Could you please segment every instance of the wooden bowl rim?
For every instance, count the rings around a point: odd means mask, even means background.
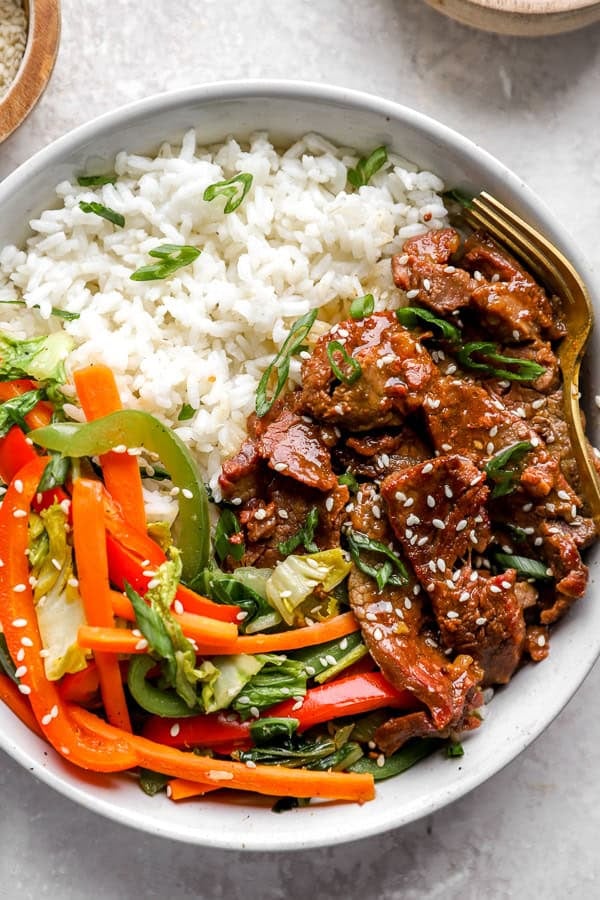
[[[600,6],[599,0],[535,0],[535,3],[530,0],[464,0],[472,5],[501,12],[508,14],[533,16],[559,14],[568,13]]]
[[[0,143],[16,130],[34,107],[44,92],[53,70],[58,51],[61,25],[60,0],[26,0],[24,5],[28,20],[27,37],[24,53],[17,73],[8,91],[0,101]],[[40,60],[46,60],[46,65],[40,65]]]

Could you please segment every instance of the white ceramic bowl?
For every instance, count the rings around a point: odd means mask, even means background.
[[[470,791],[509,763],[543,731],[576,691],[600,652],[600,604],[593,602],[598,568],[598,553],[590,553],[591,583],[586,596],[553,632],[550,657],[540,665],[527,665],[493,700],[482,728],[467,738],[464,758],[450,761],[436,754],[399,777],[379,784],[375,801],[363,805],[319,804],[275,816],[266,802],[250,804],[246,796],[228,804],[207,798],[176,805],[162,796],[148,798],[128,776],[96,776],[73,768],[27,730],[6,707],[0,707],[0,745],[33,774],[68,797],[104,815],[154,834],[207,846],[259,850],[302,849],[354,840],[397,827],[430,813]],[[33,157],[0,184],[0,246],[27,238],[29,218],[55,202],[53,188],[60,180],[84,169],[92,159],[110,165],[117,150],[151,153],[164,139],[175,140],[190,126],[198,127],[203,143],[216,142],[231,133],[242,138],[257,129],[266,129],[283,145],[308,131],[318,131],[333,140],[367,151],[383,143],[444,178],[448,186],[472,190],[486,189],[545,232],[573,261],[598,299],[600,290],[577,247],[539,199],[511,171],[467,139],[415,111],[375,97],[337,88],[289,82],[245,82],[216,84],[153,97],[108,114],[69,133]],[[590,394],[600,386],[598,340],[595,336],[589,380]]]

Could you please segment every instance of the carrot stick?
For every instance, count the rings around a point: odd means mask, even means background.
[[[80,626],[77,639],[79,647],[93,650],[95,655],[99,654],[140,654],[148,652],[148,644],[146,640],[138,635],[133,634],[132,630],[110,627],[86,626]]]
[[[32,711],[31,706],[27,699],[20,693],[16,684],[7,676],[0,672],[0,698],[11,710],[29,729],[43,739],[44,735]]]
[[[351,611],[316,624],[279,633],[267,634],[241,635],[225,652],[239,654],[267,653],[297,649],[315,645],[340,638],[359,630],[359,625]],[[205,650],[204,646],[199,642],[199,654]],[[212,653],[219,652],[211,649]]]
[[[190,638],[198,642],[215,647],[230,647],[237,637],[237,627],[231,623],[218,621],[204,616],[184,612],[179,614],[173,613],[173,618],[181,627],[186,637]],[[133,607],[128,598],[117,592],[111,591],[111,601],[113,613],[118,616],[128,621],[135,622],[136,618]]]
[[[72,500],[73,526],[73,536],[80,590],[87,621],[93,625],[109,627],[114,624],[110,594],[105,539],[103,490],[99,482],[88,479],[79,478],[74,482]],[[132,731],[118,663],[115,657],[101,653],[95,654],[103,702],[109,722],[126,730]]]
[[[224,626],[228,624],[206,619],[212,626],[212,634],[204,638],[196,639],[198,655],[242,654],[267,653],[297,649],[322,643],[343,637],[358,630],[359,626],[352,613],[348,612],[314,625],[274,634],[260,634],[239,636],[226,642],[224,633],[215,626]],[[144,644],[140,647],[140,638],[127,629],[103,627],[80,626],[78,633],[78,643],[80,647],[112,653],[138,653],[145,652]],[[175,618],[181,622],[185,635],[187,633],[183,623],[204,618],[203,617],[184,614]]]
[[[107,489],[121,506],[126,519],[142,531],[146,531],[146,522],[141,479],[137,458],[124,453],[120,454],[111,452],[101,456],[100,460]],[[113,373],[108,367],[101,365],[95,365],[75,371],[73,375],[79,399],[88,421],[100,418],[121,409],[122,405]]]
[[[57,684],[48,680],[40,653],[43,649],[33,599],[33,592],[28,580],[30,574],[28,558],[25,554],[28,544],[28,515],[15,516],[16,511],[27,513],[36,494],[39,481],[48,462],[48,457],[40,457],[32,460],[25,465],[10,484],[0,507],[0,544],[4,566],[0,566],[0,605],[5,636],[10,656],[26,669],[20,679],[19,692],[28,697],[35,717],[45,737],[61,755],[82,768],[98,772],[122,771],[136,765],[136,757],[131,748],[121,737],[126,733],[116,729],[107,741],[96,734],[83,733],[79,727],[74,725],[57,688]],[[19,591],[13,590],[19,584]]]
[[[178,778],[170,780],[167,786],[167,796],[174,801],[178,801],[194,797],[201,796],[219,789],[219,787]]]
[[[64,675],[58,684],[58,689],[63,700],[67,702],[72,702],[87,706],[99,698],[99,678],[97,666],[95,662],[90,662],[86,668],[76,673],[68,673]]]
[[[136,756],[138,765],[168,775],[213,786],[252,791],[273,796],[316,797],[363,802],[374,798],[374,782],[371,775],[346,772],[318,771],[261,765],[251,768],[242,763],[201,756],[155,743],[141,736],[126,734],[81,707],[69,706],[69,713],[73,720],[85,732],[105,741],[119,738],[126,742]]]
[[[4,402],[18,396],[33,390],[39,387],[37,383],[28,379],[16,379],[18,380],[0,382],[0,402]],[[24,418],[29,428],[33,429],[46,426],[51,422],[53,413],[53,407],[48,401],[39,401],[37,405]]]

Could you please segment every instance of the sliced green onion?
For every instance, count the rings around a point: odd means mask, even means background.
[[[149,251],[150,256],[162,261],[153,265],[142,266],[131,274],[130,280],[139,281],[161,280],[166,278],[179,269],[188,265],[195,261],[201,253],[201,249],[188,245],[163,244]]]
[[[151,770],[139,768],[139,784],[143,792],[149,796],[154,796],[166,789],[170,776],[155,772]]]
[[[314,541],[314,534],[319,521],[319,511],[317,507],[312,507],[306,517],[305,524],[293,535],[285,541],[278,544],[279,553],[283,556],[287,556],[293,552],[298,546],[303,545],[305,549],[308,553],[314,553],[318,552],[318,547]]]
[[[451,189],[442,194],[443,199],[445,202],[452,201],[457,203],[465,209],[472,209],[473,197],[468,195],[459,189]]]
[[[422,326],[423,323],[428,326],[438,329],[441,333],[443,338],[453,343],[458,343],[461,339],[461,333],[458,328],[426,309],[414,306],[400,308],[396,311],[396,315],[399,322],[406,327],[411,328]]]
[[[71,465],[71,459],[67,456],[63,456],[57,453],[52,453],[50,459],[45,468],[38,486],[38,491],[43,492],[62,485],[66,482]]]
[[[101,186],[107,184],[115,184],[118,178],[116,173],[103,174],[96,175],[80,176],[77,177],[77,184],[84,187],[93,186]]]
[[[4,634],[0,632],[0,671],[3,671],[15,684],[19,685],[19,680],[16,676],[16,667],[10,655]]]
[[[327,344],[327,354],[332,371],[338,380],[348,385],[355,383],[362,376],[362,369],[358,361],[348,354],[343,344],[338,341],[332,341]],[[342,357],[345,370],[341,369],[336,362],[334,356],[335,353],[340,353]]]
[[[214,552],[218,561],[223,562],[229,555],[238,563],[242,558],[245,551],[244,543],[229,540],[234,535],[239,534],[241,530],[240,524],[236,515],[232,510],[227,508],[223,510],[217,523],[213,540]]]
[[[340,485],[344,485],[348,487],[351,493],[357,493],[360,488],[360,484],[355,477],[349,470],[347,472],[339,476],[338,477],[338,482]]]
[[[66,321],[71,321],[81,318],[79,313],[70,312],[53,306],[50,313],[52,317],[60,318]],[[0,302],[3,306],[4,304],[22,307],[27,307],[27,303],[22,300],[6,300]],[[27,308],[39,310],[40,308],[39,303]]]
[[[79,207],[83,212],[95,214],[103,218],[120,227],[124,227],[125,223],[125,219],[123,215],[104,205],[94,201],[90,202],[80,201]]]
[[[187,403],[184,403],[178,415],[178,421],[187,421],[193,418],[197,410],[194,407]]]
[[[464,344],[456,353],[457,359],[464,368],[478,371],[485,375],[517,382],[534,381],[546,372],[546,368],[533,361],[499,354],[497,345],[491,342],[476,341]],[[473,360],[473,353],[481,356],[483,361]],[[510,365],[514,368],[505,368]]]
[[[351,556],[354,563],[361,572],[373,578],[376,582],[380,591],[388,584],[398,586],[406,583],[408,579],[408,573],[402,561],[386,544],[371,538],[360,532],[349,529],[347,533],[347,538]],[[366,563],[362,558],[361,553],[366,551],[385,557],[384,562],[378,567]]]
[[[241,204],[251,188],[253,180],[253,176],[248,173],[240,173],[227,180],[215,183],[206,188],[203,195],[203,200],[207,201],[211,201],[218,197],[226,197],[227,201],[224,208],[224,212],[228,214],[235,211]]]
[[[350,309],[350,315],[354,320],[359,320],[372,314],[374,310],[374,299],[373,294],[369,293],[363,296],[356,298],[351,302]]]
[[[446,750],[446,754],[447,758],[461,758],[464,754],[464,750],[463,746],[460,742],[456,741],[452,741],[447,745]]]
[[[361,157],[358,162],[355,168],[349,168],[347,174],[348,180],[353,187],[358,188],[367,184],[370,180],[387,162],[388,159],[386,147],[382,146],[376,149],[367,157]]]
[[[310,311],[293,323],[287,338],[278,353],[263,374],[258,385],[255,408],[257,416],[262,417],[271,409],[275,401],[287,383],[291,357],[297,353],[302,346],[317,316],[317,309]],[[277,383],[273,392],[268,396],[269,383],[274,372],[277,378]]]
[[[517,573],[531,579],[543,581],[547,581],[552,580],[553,576],[549,572],[548,567],[538,560],[518,555],[503,553],[496,553],[494,558],[499,565],[506,569],[515,569]]]
[[[534,448],[530,441],[520,441],[510,445],[492,456],[485,466],[486,475],[495,484],[491,494],[492,500],[512,493],[518,483],[519,473],[512,467],[521,461],[526,454]]]

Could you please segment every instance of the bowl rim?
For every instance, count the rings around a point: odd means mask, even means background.
[[[545,204],[521,179],[491,154],[473,141],[444,124],[414,109],[366,92],[308,81],[253,79],[237,81],[222,81],[159,93],[111,110],[69,131],[30,157],[0,183],[0,204],[30,177],[43,170],[46,165],[88,144],[90,139],[111,130],[134,124],[137,119],[187,105],[250,99],[271,99],[315,102],[347,107],[399,120],[441,143],[452,147],[461,156],[477,160],[477,165],[504,179],[509,191],[518,194],[522,210],[558,229],[560,242],[596,296],[600,296],[600,282],[567,231]],[[579,656],[576,677],[567,679],[555,692],[551,713],[544,712],[527,732],[497,748],[494,758],[475,772],[466,773],[416,811],[359,827],[342,828],[324,838],[304,829],[300,838],[283,838],[275,848],[250,830],[244,844],[231,840],[224,831],[200,835],[188,828],[145,822],[139,812],[117,808],[99,791],[93,794],[84,790],[84,783],[75,785],[59,773],[49,770],[46,765],[0,731],[0,747],[43,782],[70,799],[121,824],[125,824],[151,834],[202,846],[233,850],[274,851],[302,850],[345,843],[373,836],[409,823],[434,812],[463,796],[500,771],[536,739],[559,714],[585,679],[600,654],[600,633]]]

